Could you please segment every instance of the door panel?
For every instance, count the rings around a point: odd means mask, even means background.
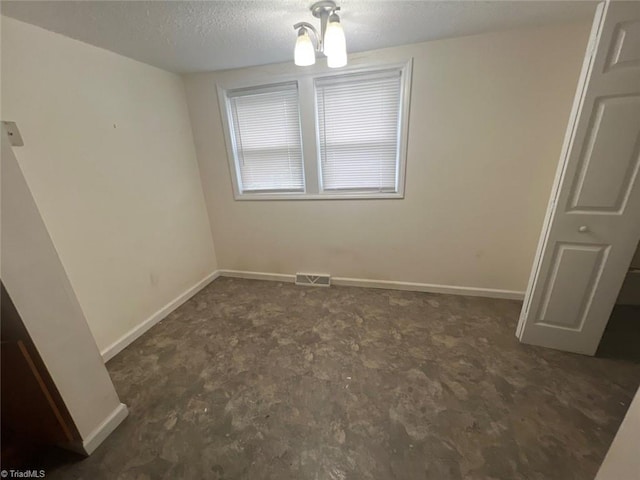
[[[609,246],[601,246],[565,243],[558,242],[556,246],[556,253],[552,262],[551,271],[543,296],[543,301],[540,307],[540,314],[536,320],[536,324],[571,329],[579,331],[583,326],[586,308],[592,297],[605,263]]]
[[[597,98],[591,128],[585,143],[579,169],[574,185],[569,209],[576,212],[589,213],[595,211],[618,214],[624,209],[631,185],[637,172],[640,161],[640,96]],[[620,160],[611,163],[611,156]]]
[[[591,355],[595,353],[640,237],[640,188],[638,176],[640,165],[640,2],[606,2],[599,4],[582,71],[545,222],[516,335],[523,342]]]
[[[640,68],[640,55],[636,46],[640,43],[640,21],[619,22],[616,26],[612,46],[605,69],[605,72],[615,68]]]

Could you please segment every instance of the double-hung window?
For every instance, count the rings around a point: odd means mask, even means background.
[[[317,117],[318,146],[321,174],[322,190],[329,192],[335,191],[388,192],[398,192],[400,144],[400,119],[402,88],[400,69],[360,74],[335,76],[317,79],[315,85]]]
[[[298,102],[298,92],[296,82],[270,86],[237,90],[228,92],[227,99],[235,167],[239,191],[243,193],[294,192],[304,192],[304,183],[301,136]]]
[[[236,199],[290,199],[403,198],[411,63],[400,66],[359,69],[338,75],[325,73],[303,74],[282,83],[275,77],[272,83],[240,88],[218,89],[227,136],[227,145]]]

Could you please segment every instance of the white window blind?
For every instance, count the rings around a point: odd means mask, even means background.
[[[293,82],[284,84],[229,91],[227,95],[231,134],[237,171],[240,192],[304,192],[304,178],[297,83]]]
[[[400,127],[402,96],[401,69],[319,78],[315,82],[320,165],[323,190],[343,190],[389,192],[396,192],[398,187]]]

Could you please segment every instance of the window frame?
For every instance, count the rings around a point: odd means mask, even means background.
[[[293,73],[276,73],[246,74],[238,81],[217,82],[216,87],[234,199],[241,201],[266,200],[335,200],[358,199],[403,199],[405,195],[406,170],[413,58],[403,62],[368,62],[342,68],[338,71],[319,66],[299,68]],[[320,78],[392,70],[396,69],[401,72],[401,97],[399,117],[399,137],[396,186],[396,192],[387,192],[360,190],[322,190],[322,174],[319,150],[318,107],[316,102],[315,81]],[[273,86],[296,81],[298,92],[298,106],[300,121],[304,183],[303,191],[281,192],[253,192],[243,193],[240,189],[240,181],[230,122],[230,111],[227,92],[239,90]]]

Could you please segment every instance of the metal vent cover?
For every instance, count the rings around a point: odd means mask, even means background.
[[[329,274],[302,273],[296,273],[295,280],[295,285],[316,286],[329,287],[331,282]]]

